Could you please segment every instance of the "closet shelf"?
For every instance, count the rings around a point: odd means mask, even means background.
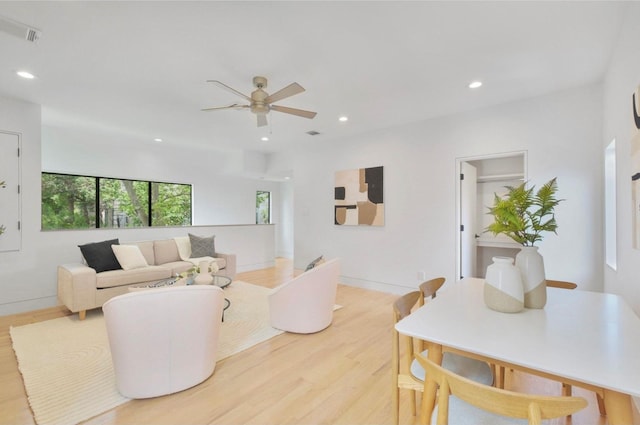
[[[499,239],[478,238],[476,241],[476,246],[480,247],[509,248],[518,249],[522,248],[522,245],[514,241]]]
[[[514,173],[512,174],[491,175],[479,176],[477,178],[477,182],[480,183],[488,182],[503,181],[520,180],[524,180],[524,173]]]

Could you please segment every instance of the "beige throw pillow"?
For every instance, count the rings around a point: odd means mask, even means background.
[[[179,255],[182,261],[189,261],[191,254],[191,244],[189,236],[185,236],[181,237],[174,237],[178,250]]]
[[[112,249],[117,259],[121,266],[123,270],[128,270],[140,268],[147,267],[148,265],[143,255],[138,246],[134,245],[112,245]]]

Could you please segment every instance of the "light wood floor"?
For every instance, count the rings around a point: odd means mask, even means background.
[[[335,312],[333,325],[321,333],[309,335],[283,334],[243,352],[219,362],[212,377],[198,386],[173,395],[144,400],[133,400],[89,420],[84,424],[265,424],[391,424],[391,336],[393,295],[340,285],[337,302],[345,307]],[[69,313],[60,307],[0,318],[0,424],[28,425],[34,423],[11,344],[8,327],[52,319]],[[291,278],[294,273],[290,260],[278,260],[275,268],[238,274],[237,279],[269,287],[273,287]],[[507,387],[528,392],[560,394],[560,384],[516,372],[507,376]],[[576,388],[573,393],[586,397],[590,404],[588,408],[555,424],[603,425],[607,422],[599,416],[593,394]],[[408,408],[408,393],[402,393],[401,424],[415,423]]]

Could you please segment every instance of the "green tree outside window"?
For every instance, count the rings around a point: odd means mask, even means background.
[[[271,193],[267,191],[257,191],[256,196],[256,224],[270,224],[271,220],[271,198],[270,200]]]

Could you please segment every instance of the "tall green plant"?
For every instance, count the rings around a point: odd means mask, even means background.
[[[556,199],[557,185],[556,178],[553,178],[534,193],[535,186],[527,189],[525,182],[518,186],[506,186],[507,194],[502,197],[495,194],[493,207],[489,207],[489,214],[494,215],[494,222],[484,230],[495,235],[505,234],[517,242],[525,246],[534,246],[536,242],[542,240],[542,232],[552,232],[557,234],[557,225],[554,213],[555,208],[563,199]]]

